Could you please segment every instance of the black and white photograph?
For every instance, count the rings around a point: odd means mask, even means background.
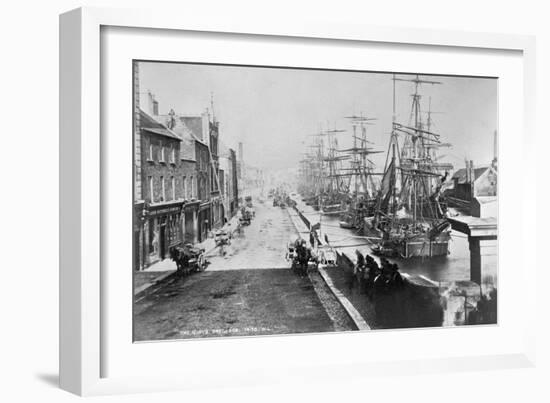
[[[323,333],[486,325],[497,325],[498,261],[498,77],[448,76],[421,72],[332,70],[275,66],[255,66],[194,63],[190,61],[134,60],[131,71],[133,87],[133,202],[133,259],[133,335],[134,342],[208,338]]]
[[[547,174],[550,71],[550,26],[544,2],[464,1],[456,7],[435,0],[341,1],[166,0],[44,1],[30,0],[4,4],[2,62],[3,94],[3,277],[2,402],[70,403],[89,397],[95,402],[140,403],[423,402],[547,402],[550,369],[549,272],[545,267],[549,223]]]

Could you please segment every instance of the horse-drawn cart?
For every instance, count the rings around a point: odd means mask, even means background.
[[[220,248],[220,254],[225,257],[226,252],[225,247],[231,244],[231,233],[224,230],[218,230],[215,234],[215,238],[214,238],[216,246]]]
[[[241,207],[241,215],[239,219],[239,222],[243,225],[250,225],[251,221],[254,216],[255,215],[253,210],[252,209],[247,207],[243,207],[242,209]]]
[[[205,249],[195,247],[191,244],[186,244],[184,245],[171,248],[170,253],[171,259],[176,262],[177,268],[177,272],[183,275],[187,275],[193,272],[198,272],[206,270],[207,262],[205,256]]]
[[[306,276],[308,272],[317,270],[318,264],[316,257],[312,253],[311,249],[307,247],[303,239],[299,239],[295,242],[289,242],[287,245],[286,260],[290,262],[292,271],[293,271],[301,276]]]

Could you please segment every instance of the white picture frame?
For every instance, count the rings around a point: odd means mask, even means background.
[[[243,385],[276,381],[289,382],[298,374],[306,378],[333,379],[336,371],[339,377],[378,374],[432,372],[533,366],[535,361],[535,295],[533,290],[521,290],[514,295],[499,292],[499,298],[521,299],[525,312],[522,323],[512,324],[499,322],[501,329],[515,325],[522,339],[505,351],[459,356],[436,352],[429,356],[412,354],[375,361],[360,357],[343,362],[330,355],[325,362],[302,362],[298,359],[286,365],[265,360],[263,372],[244,376],[245,368],[231,372],[222,365],[214,370],[193,360],[180,364],[176,363],[159,376],[123,374],[105,376],[105,359],[110,353],[106,346],[104,317],[110,314],[102,285],[102,267],[107,246],[102,239],[102,210],[105,202],[105,172],[102,140],[101,79],[101,30],[105,27],[127,27],[200,33],[222,33],[226,35],[248,35],[260,40],[268,38],[285,38],[297,41],[316,40],[338,40],[335,45],[347,43],[375,43],[379,45],[422,46],[452,49],[472,49],[479,53],[493,50],[519,52],[523,73],[523,108],[522,159],[527,162],[534,155],[535,99],[535,39],[529,36],[381,27],[310,20],[300,22],[263,19],[250,20],[246,18],[219,20],[152,10],[114,10],[99,8],[81,8],[61,15],[60,20],[60,384],[63,389],[81,395],[89,395],[154,391],[228,385]],[[271,344],[293,343],[294,347],[307,349],[308,339],[318,336],[289,337],[285,336],[232,341],[220,340],[202,342],[221,355],[229,347],[236,354],[260,354],[266,347],[262,340],[268,339]],[[522,275],[536,277],[535,252],[531,243],[531,253],[523,258]],[[524,220],[521,234],[536,233],[535,221]],[[424,336],[433,341],[442,336],[442,330],[425,330]],[[536,189],[534,175],[522,178],[524,188]],[[366,335],[361,333],[346,335],[353,343],[360,343]],[[459,329],[456,337],[468,339],[468,329]],[[330,345],[338,336],[323,336],[323,344]],[[165,343],[164,350],[175,349],[178,343]],[[528,247],[527,239],[523,239],[519,246],[520,252]],[[518,220],[527,214],[527,206],[522,206]],[[493,330],[481,329],[491,336],[500,334]],[[188,369],[196,364],[196,372]],[[309,369],[306,375],[301,369],[305,367]]]

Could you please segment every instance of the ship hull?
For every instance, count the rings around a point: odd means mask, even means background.
[[[397,256],[403,258],[426,257],[447,256],[449,253],[449,248],[450,234],[446,232],[430,239],[427,235],[420,236],[407,240],[383,240],[373,251],[379,255],[384,256]]]
[[[449,251],[449,241],[443,238],[440,239],[417,241],[404,242],[401,249],[400,254],[406,258],[417,257],[427,257],[444,256],[448,255]]]
[[[323,215],[328,216],[340,216],[342,212],[340,209],[335,210],[327,209],[322,209],[321,212]]]

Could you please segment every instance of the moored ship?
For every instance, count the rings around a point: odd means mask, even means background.
[[[342,228],[357,229],[361,229],[363,219],[374,215],[376,203],[377,186],[374,180],[374,165],[368,157],[372,154],[380,153],[382,151],[375,151],[369,145],[371,142],[367,140],[366,126],[373,124],[372,121],[377,119],[366,117],[362,115],[345,117],[350,120],[353,130],[353,147],[337,151],[349,157],[349,166],[341,169],[340,176],[347,178],[347,189],[349,189],[348,196],[345,201],[345,211],[341,213],[339,224]]]
[[[392,120],[392,128],[387,161],[389,161],[382,180],[376,212],[373,218],[364,220],[364,230],[376,233],[381,238],[374,251],[382,255],[391,255],[405,258],[443,256],[449,254],[450,226],[446,218],[445,204],[440,200],[441,189],[448,175],[447,170],[453,168],[448,164],[437,163],[436,151],[439,147],[448,146],[440,141],[440,135],[431,131],[429,118],[425,125],[421,116],[419,86],[423,84],[435,85],[440,83],[435,81],[421,80],[418,75],[413,79],[399,79],[394,77],[394,112]],[[406,81],[415,83],[415,89],[412,95],[411,122],[408,126],[395,121],[395,81]],[[399,135],[404,137],[400,155],[396,155],[396,149],[399,149]]]

